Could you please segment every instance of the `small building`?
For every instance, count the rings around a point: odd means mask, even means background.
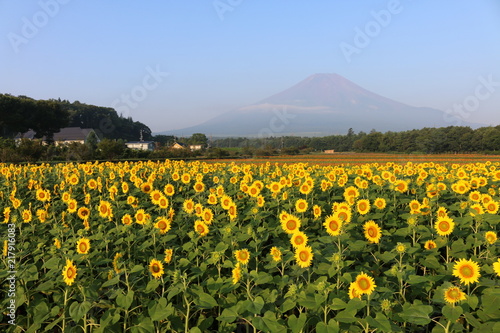
[[[174,144],[170,147],[173,149],[186,149],[186,146],[184,144],[176,142],[174,142]]]
[[[334,154],[335,151],[332,149],[328,150],[324,150],[324,153],[327,154]]]
[[[202,150],[203,146],[204,145],[198,144],[194,144],[196,145],[189,145],[189,148],[191,151]]]
[[[97,142],[101,141],[95,132],[94,129],[90,128],[70,127],[61,128],[59,132],[53,134],[53,139],[55,146],[64,145],[74,143],[78,143],[85,144],[92,135],[94,135]],[[36,131],[30,130],[24,133],[20,133],[15,137],[15,141],[18,142],[23,138],[32,140],[35,139]],[[44,137],[40,139],[45,143],[48,138]]]
[[[132,142],[126,142],[125,144],[129,149],[140,150],[149,151],[153,151],[155,148],[155,143],[152,141],[136,141]]]

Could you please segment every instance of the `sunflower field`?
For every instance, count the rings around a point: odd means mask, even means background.
[[[354,165],[322,165],[303,163],[277,163],[249,164],[166,161],[160,162],[78,163],[27,165],[0,164],[0,222],[2,253],[0,330],[11,332],[401,332],[500,332],[500,267],[498,234],[500,197],[500,162],[468,163],[369,163]]]

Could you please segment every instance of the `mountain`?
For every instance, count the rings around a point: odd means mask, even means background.
[[[173,131],[163,132],[175,135],[188,135],[199,132],[218,137],[223,136],[279,136],[288,135],[315,136],[337,134],[346,134],[349,128],[353,128],[356,132],[363,131],[368,132],[374,129],[381,132],[392,131],[399,131],[429,127],[443,127],[455,125],[478,127],[479,125],[466,123],[450,116],[439,110],[425,107],[413,107],[384,97],[369,91],[359,86],[338,74],[314,74],[288,89],[262,100],[257,103],[222,114],[199,125]]]

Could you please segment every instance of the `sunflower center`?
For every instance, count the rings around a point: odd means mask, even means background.
[[[301,236],[297,236],[295,239],[295,243],[298,245],[303,244],[304,242],[304,238]]]
[[[441,221],[439,224],[439,229],[442,231],[448,231],[450,228],[450,224],[446,221]]]
[[[67,271],[67,278],[72,279],[74,277],[75,273],[75,271],[73,267],[69,267]]]
[[[155,264],[152,266],[152,270],[155,274],[156,273],[160,272],[160,268],[159,265]]]
[[[166,229],[167,225],[165,221],[159,221],[158,225],[159,229]]]
[[[375,228],[369,228],[367,231],[368,235],[371,237],[376,237],[377,235],[377,230],[376,232]]]
[[[288,220],[286,224],[288,230],[292,230],[296,229],[296,227],[297,225],[295,220],[291,219],[292,220]]]
[[[364,278],[360,278],[357,283],[359,288],[360,289],[364,291],[364,290],[368,290],[370,287],[370,281],[367,280],[369,279]]]
[[[449,298],[454,300],[458,300],[460,296],[460,294],[458,290],[454,288],[450,290],[449,290],[447,295],[448,297]]]
[[[87,250],[87,244],[85,242],[81,242],[83,243],[80,243],[79,248],[81,252],[86,252]]]
[[[461,275],[465,278],[470,278],[474,276],[474,270],[472,266],[468,265],[465,265],[461,267],[460,270]]]
[[[301,251],[299,254],[299,256],[300,260],[305,262],[306,261],[308,260],[309,256],[308,252],[306,251]]]
[[[329,228],[333,231],[339,230],[338,229],[338,225],[337,221],[331,221],[329,225]]]

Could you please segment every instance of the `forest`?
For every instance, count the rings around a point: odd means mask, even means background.
[[[0,94],[0,137],[5,139],[12,138],[17,134],[26,132],[31,129],[35,132],[38,139],[44,137],[49,141],[60,128],[67,127],[93,128],[100,138],[117,139],[132,141],[139,140],[141,130],[144,140],[152,140],[151,131],[147,125],[137,121],[133,121],[131,117],[126,118],[120,115],[112,108],[102,107],[81,103],[79,101],[71,102],[59,99],[38,100],[25,96],[14,96],[7,94]]]
[[[323,151],[331,148],[337,152],[345,152],[349,151],[362,152],[407,153],[425,153],[429,154],[448,153],[468,153],[477,152],[493,154],[500,153],[500,126],[490,127],[482,127],[475,129],[465,126],[450,126],[448,127],[415,129],[401,132],[387,132],[383,133],[373,130],[368,133],[363,132],[355,133],[351,127],[345,135],[335,135],[320,137],[304,137],[292,136],[261,138],[220,138],[213,141],[212,146],[222,148],[231,148],[281,150],[296,153],[302,150]]]

